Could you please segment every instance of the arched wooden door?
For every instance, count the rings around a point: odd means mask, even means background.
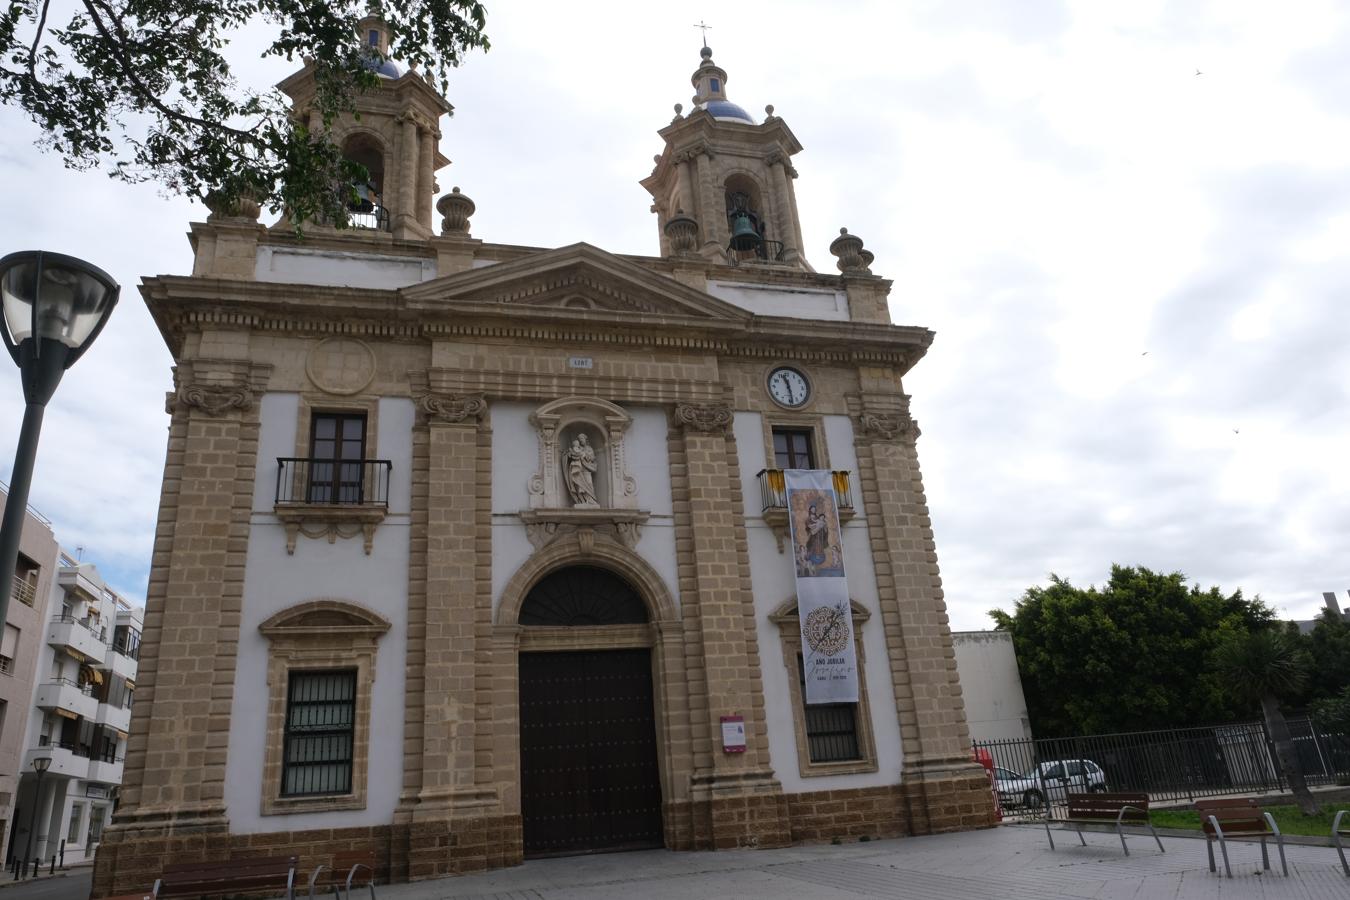
[[[641,648],[522,652],[519,657],[521,796],[525,856],[534,857],[656,847],[663,846],[662,797],[657,756],[651,649]],[[630,585],[608,571],[591,567],[572,567],[552,573],[533,588],[523,604],[519,620],[526,628],[595,628],[648,622],[646,608]]]

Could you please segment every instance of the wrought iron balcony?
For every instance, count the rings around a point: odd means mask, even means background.
[[[763,469],[758,474],[761,498],[761,510],[767,514],[773,511],[781,511],[785,514],[788,507],[784,471],[780,469]],[[853,513],[853,502],[851,494],[850,471],[831,471],[833,486],[841,518],[845,518]]]
[[[365,204],[368,208],[349,207],[348,214],[348,222],[351,227],[357,229],[384,231],[390,231],[390,217],[387,209],[382,206]]]
[[[393,463],[389,460],[341,460],[306,458],[279,458],[274,511],[286,528],[288,554],[294,554],[298,536],[302,533],[311,538],[325,536],[331,544],[339,537],[362,535],[366,555],[371,553],[376,525],[383,520],[388,510],[389,486]]]
[[[780,553],[784,551],[788,530],[788,505],[784,469],[763,469],[758,474],[762,514],[765,522],[773,529]],[[831,471],[832,481],[837,501],[839,520],[844,521],[851,519],[855,513],[851,491],[850,471]]]
[[[278,507],[289,505],[333,506],[370,506],[387,507],[390,475],[392,468],[391,460],[365,460],[337,461],[330,459],[300,458],[279,458],[275,502]]]

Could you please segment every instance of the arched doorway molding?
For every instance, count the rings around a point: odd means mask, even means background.
[[[519,701],[518,654],[522,652],[611,649],[651,647],[659,766],[668,847],[678,834],[674,819],[689,800],[688,788],[693,762],[683,628],[679,607],[670,589],[656,570],[635,552],[617,542],[572,533],[535,552],[509,579],[502,591],[493,619],[500,703],[505,744],[514,750],[501,756],[500,788],[506,810],[520,814]],[[618,625],[562,627],[520,626],[518,616],[531,589],[548,575],[571,565],[606,569],[627,581],[646,605],[650,622],[638,625]]]
[[[494,618],[497,627],[517,627],[521,608],[529,592],[542,578],[561,568],[576,565],[591,566],[608,570],[628,581],[646,604],[651,622],[659,634],[666,630],[661,626],[679,623],[679,608],[669,588],[653,567],[634,551],[612,541],[588,539],[584,541],[580,533],[557,540],[531,555],[504,586]]]

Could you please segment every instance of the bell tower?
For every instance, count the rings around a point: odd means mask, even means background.
[[[640,182],[653,197],[653,210],[658,216],[662,256],[697,254],[713,262],[737,265],[776,265],[814,271],[802,255],[802,236],[792,180],[797,176],[789,158],[803,148],[787,126],[768,105],[763,123],[726,98],[727,73],[713,61],[711,48],[703,46],[700,63],[691,78],[695,91],[692,110],[684,116],[682,105],[675,105],[675,118],[659,132],[666,144],[651,174]]]
[[[377,15],[368,15],[356,25],[366,65],[380,77],[377,88],[354,96],[355,112],[340,115],[331,123],[332,136],[347,158],[363,164],[371,174],[366,184],[355,185],[357,199],[349,207],[351,225],[356,229],[392,234],[395,239],[424,240],[433,236],[433,200],[437,192],[435,173],[451,162],[438,151],[441,118],[454,108],[415,71],[407,70],[389,58],[388,25]],[[293,100],[293,114],[313,131],[323,128],[321,115],[315,107],[314,63],[307,61],[305,67],[277,85]]]

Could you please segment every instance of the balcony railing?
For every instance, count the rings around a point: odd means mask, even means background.
[[[365,211],[361,211],[354,209],[348,209],[348,220],[350,227],[358,229],[384,231],[390,231],[390,219],[388,210],[381,206],[376,205]]]
[[[391,460],[356,460],[348,461],[308,458],[279,458],[275,502],[278,506],[289,504],[336,506],[370,506],[387,507],[390,475],[392,468]]]
[[[93,696],[93,684],[87,684],[82,685],[73,680],[64,678],[53,679],[44,683],[44,685],[57,686],[73,689],[86,696]]]
[[[737,250],[729,247],[729,254],[736,263],[755,262],[779,262],[785,248],[782,242],[770,240],[761,240],[753,249],[745,250]]]
[[[767,512],[776,511],[787,512],[787,495],[783,469],[763,469],[758,474],[762,511]],[[853,512],[853,501],[851,495],[850,471],[833,471],[831,475],[841,518]]]
[[[34,607],[36,592],[35,585],[31,582],[16,578],[12,585],[11,596],[12,600],[22,603],[30,607]]]

